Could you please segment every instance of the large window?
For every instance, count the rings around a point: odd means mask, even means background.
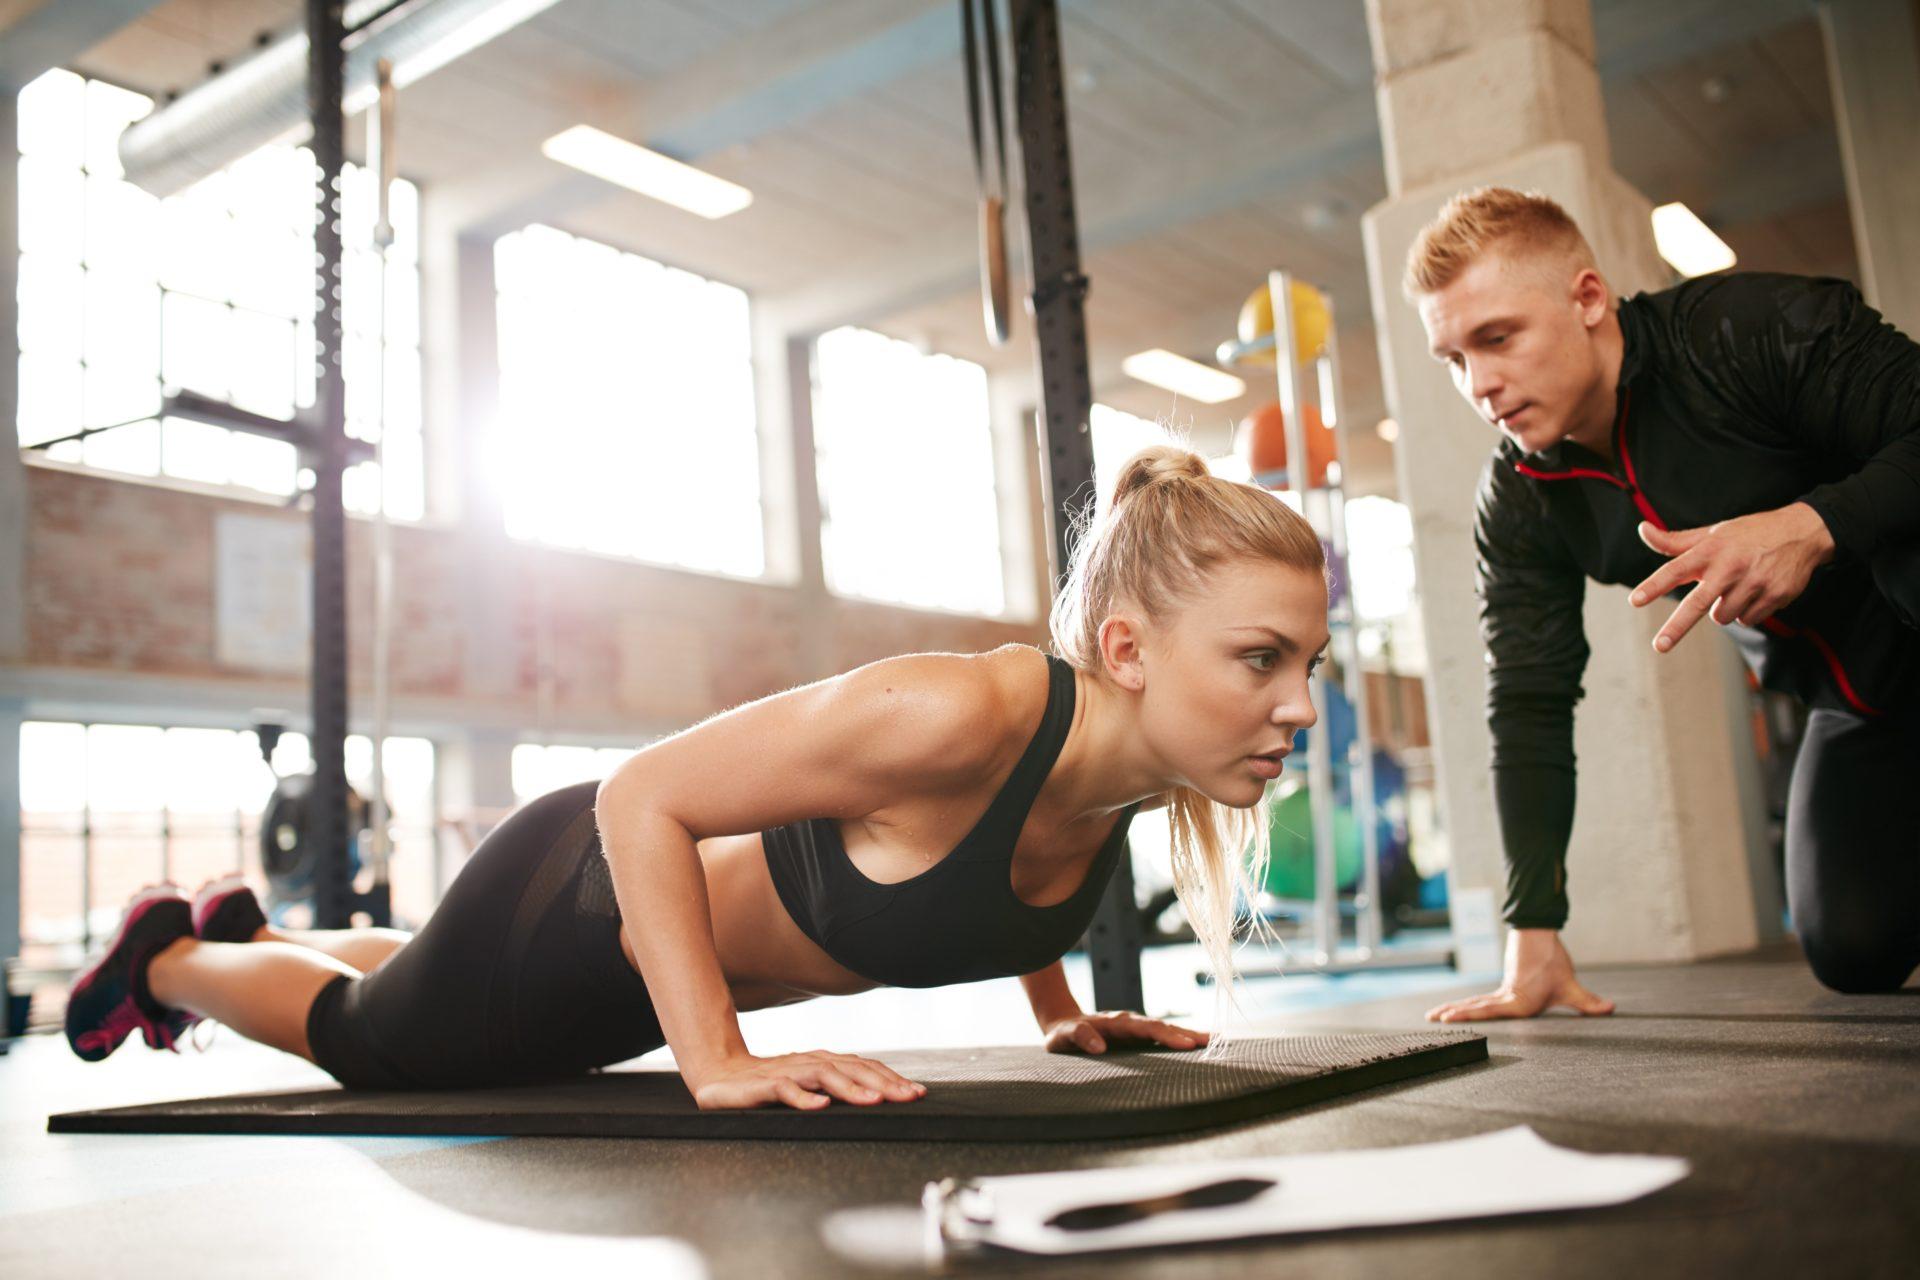
[[[175,197],[160,201],[123,179],[116,146],[123,128],[152,110],[149,98],[56,69],[20,91],[19,440],[27,446],[88,428],[130,423],[86,440],[51,446],[49,456],[118,472],[242,486],[274,494],[292,494],[298,465],[291,445],[196,422],[157,417],[163,387],[192,390],[271,417],[286,418],[313,404],[313,160],[310,151],[282,146],[263,148]],[[385,429],[387,511],[417,519],[423,506],[418,319],[417,192],[397,182],[391,208],[398,241],[388,254],[382,343],[379,261],[371,247],[374,186],[368,173],[350,168],[345,193],[344,313],[349,435],[372,441]],[[344,499],[351,510],[372,511],[379,500],[380,478],[370,462],[348,471]]]
[[[204,879],[239,871],[260,891],[264,888],[259,849],[259,824],[275,783],[274,775],[300,772],[312,766],[304,735],[283,734],[269,770],[253,732],[139,725],[26,722],[20,736],[22,826],[20,876],[23,958],[30,966],[69,967],[112,932],[126,898],[143,886],[169,879],[193,891]],[[395,919],[418,924],[437,901],[433,749],[423,738],[388,738],[383,756],[394,843],[391,877]],[[372,773],[370,740],[356,736],[347,740],[347,772],[351,784],[365,796]]]
[[[522,804],[565,786],[588,781],[603,782],[620,764],[633,755],[636,749],[554,744],[519,743],[513,749],[511,759],[512,782],[516,804]]]
[[[822,548],[827,584],[837,594],[906,605],[986,615],[1002,614],[1006,605],[986,376],[982,366],[952,357],[928,354],[877,333],[849,326],[819,337],[814,360],[814,428],[822,509]]]
[[[494,468],[502,488],[508,534],[514,538],[712,572],[758,577],[765,567],[748,301],[741,290],[540,225],[502,237],[496,247],[501,421]]]
[[[1366,620],[1385,620],[1406,614],[1416,602],[1412,523],[1409,509],[1399,501],[1380,496],[1363,496],[1349,501],[1345,507],[1349,545],[1349,566],[1356,612]]]

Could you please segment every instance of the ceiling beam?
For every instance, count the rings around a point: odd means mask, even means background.
[[[581,105],[580,121],[687,162],[785,128],[930,65],[958,58],[959,23],[951,0],[833,0],[798,11],[749,33],[685,67],[608,100]],[[465,234],[498,235],[533,222],[557,222],[573,210],[604,198],[611,189],[601,180],[565,168],[535,152],[438,194],[441,214],[453,228]]]
[[[1717,49],[1763,36],[1785,25],[1815,17],[1815,0],[1745,0],[1731,5],[1722,0],[1666,0],[1658,5],[1595,2],[1593,16],[1598,56],[1595,62],[1603,80],[1621,80],[1669,67]]]
[[[1822,125],[1795,138],[1785,139],[1736,158],[1725,158],[1694,185],[1713,194],[1695,212],[1712,226],[1733,227],[1764,221],[1847,197],[1836,133],[1831,125]]]
[[[841,0],[779,21],[635,94],[634,100],[589,121],[687,158],[768,133],[958,52],[958,26],[948,2],[900,5],[874,0]],[[1313,117],[1194,152],[1169,164],[1140,167],[1120,190],[1082,199],[1083,250],[1091,251],[1130,243],[1211,213],[1252,204],[1362,162],[1378,150],[1378,120],[1370,86],[1334,97]],[[883,250],[840,264],[833,279],[797,293],[758,300],[795,333],[818,332],[849,321],[871,321],[975,287],[978,227],[966,219],[922,227],[913,246]],[[1811,0],[1674,0],[1662,6],[1599,5],[1596,11],[1602,80],[1621,82],[1805,19],[1812,11]],[[481,234],[497,234],[534,221],[563,223],[569,211],[605,197],[608,187],[587,175],[556,174],[553,164],[536,155],[510,172],[481,177],[470,189],[438,192],[447,225]]]
[[[1243,205],[1378,156],[1377,118],[1371,92],[1348,93],[1306,120],[1290,120],[1257,133],[1223,136],[1216,146],[1192,153],[1172,165],[1138,169],[1123,188],[1090,202],[1081,192],[1082,254],[1123,245],[1188,222]],[[915,245],[844,265],[832,280],[795,294],[763,300],[791,333],[818,333],[845,323],[873,320],[966,290],[977,282],[976,227],[970,220],[945,226]],[[1009,267],[1019,276],[1024,262],[1012,261]]]
[[[10,20],[0,25],[0,91],[14,92],[49,70],[71,63],[80,55],[154,9],[160,0],[46,0],[37,7],[15,12]]]
[[[924,67],[953,59],[959,52],[959,23],[951,0],[842,0],[835,4],[803,9],[644,89],[644,138],[648,146],[685,161],[792,126],[827,108],[865,94]]]
[[[1337,97],[1312,118],[1186,156],[1169,167],[1144,168],[1125,195],[1082,206],[1083,247],[1090,250],[1126,244],[1209,214],[1250,204],[1350,167],[1378,152],[1378,118],[1370,87]],[[872,321],[976,285],[975,232],[970,223],[929,229],[921,246],[844,265],[836,279],[796,295],[766,300],[799,332],[815,332],[857,320]],[[1604,38],[1597,66],[1604,81],[1619,83],[1807,18],[1812,0],[1757,0],[1731,7],[1718,0],[1678,0],[1629,28],[1623,20],[1607,24],[1595,13]]]

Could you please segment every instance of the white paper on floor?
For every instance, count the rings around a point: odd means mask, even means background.
[[[954,1199],[988,1210],[956,1234],[953,1206],[947,1208],[949,1236],[1035,1253],[1057,1254],[1604,1206],[1625,1203],[1677,1182],[1690,1171],[1682,1158],[1625,1154],[1596,1155],[1555,1147],[1524,1125],[1476,1137],[1386,1149],[990,1177],[973,1180],[975,1192]],[[1274,1179],[1276,1185],[1237,1205],[1169,1211],[1110,1228],[1072,1231],[1045,1225],[1055,1215],[1074,1208],[1147,1199],[1239,1178]],[[939,1198],[928,1195],[929,1235],[938,1230]]]

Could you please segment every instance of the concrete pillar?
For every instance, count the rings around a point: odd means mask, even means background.
[[[435,840],[434,895],[437,902],[461,867],[468,852],[517,803],[512,780],[512,752],[519,735],[510,729],[472,729],[437,740],[435,754],[435,812],[459,831],[460,838],[450,842],[443,836]]]
[[[1426,686],[1456,903],[1477,892],[1503,898],[1505,878],[1488,774],[1483,655],[1472,588],[1472,507],[1477,475],[1496,440],[1429,355],[1417,312],[1399,293],[1405,255],[1418,232],[1456,191],[1489,183],[1542,190],[1563,204],[1586,232],[1616,295],[1664,287],[1671,279],[1653,249],[1649,202],[1611,171],[1588,4],[1581,0],[1368,0],[1390,196],[1363,219],[1386,399],[1400,427],[1396,458],[1401,497],[1411,509],[1430,676]],[[1665,612],[1632,610],[1622,589],[1589,585],[1585,624],[1593,653],[1578,714],[1579,804],[1569,862],[1569,944],[1581,961],[1682,959],[1751,947],[1757,938],[1747,850],[1755,793],[1741,782],[1740,752],[1752,753],[1744,722],[1729,715],[1730,646],[1709,628],[1663,657],[1649,647]]]
[[[430,189],[423,192],[421,218],[423,403],[429,514],[457,528],[462,578],[483,588],[468,592],[463,602],[463,687],[483,718],[487,704],[508,708],[519,702],[520,635],[512,576],[503,570],[512,563],[499,479],[511,461],[500,454],[497,303],[493,237],[466,235],[448,222]],[[515,805],[510,758],[518,735],[510,729],[473,728],[436,736],[436,809],[470,840],[476,840]],[[459,869],[460,842],[437,841],[436,848],[454,858],[436,857],[436,899]]]
[[[19,357],[17,299],[18,239],[17,88],[0,79],[0,179],[0,444],[0,543],[0,664],[19,663],[25,658],[25,584],[28,517],[25,468],[20,459],[17,430]],[[20,953],[20,877],[19,714],[17,701],[0,705],[0,963]]]
[[[511,563],[511,548],[505,532],[500,478],[512,461],[502,456],[499,426],[497,304],[493,238],[466,236],[444,223],[430,190],[423,193],[421,249],[423,291],[421,325],[429,513],[462,531],[458,543],[466,581],[491,587],[470,592],[464,601],[463,656],[466,691],[475,700],[505,704],[516,698],[520,657],[515,595],[502,568]]]
[[[777,313],[756,315],[754,346],[755,376],[761,386],[759,427],[769,572],[790,583],[797,599],[796,618],[802,679],[811,680],[837,673],[838,665],[832,598],[825,581],[821,533],[822,513],[814,429],[812,339],[789,331]]]
[[[788,585],[820,581],[819,538],[805,536],[807,527],[800,510],[810,500],[817,517],[817,484],[808,484],[797,469],[798,433],[802,431],[808,436],[806,452],[811,453],[811,401],[810,350],[806,343],[794,344],[776,312],[757,304],[751,307],[751,355],[754,379],[763,537],[768,581]]]
[[[1830,0],[1819,7],[1863,291],[1868,301],[1905,333],[1920,336],[1920,5],[1913,0]]]
[[[0,157],[8,158],[0,166],[0,441],[9,442],[0,452],[0,663],[22,661],[25,653],[25,574],[27,519],[26,476],[17,445],[19,345],[18,340],[18,162],[17,113],[18,89],[0,80]]]
[[[1045,619],[1052,600],[1049,563],[1050,534],[1041,495],[1044,491],[1040,473],[1044,460],[1038,432],[1032,374],[1025,371],[989,376],[989,411],[992,428],[1002,570],[1007,614],[1010,620]]]
[[[17,698],[0,698],[0,964],[20,955],[22,939],[21,918],[21,774],[20,740],[24,704]]]

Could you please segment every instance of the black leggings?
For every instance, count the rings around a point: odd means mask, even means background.
[[[365,977],[338,977],[321,991],[308,1013],[307,1032],[315,1062],[346,1087],[377,1089],[480,1087],[561,1078],[632,1058],[664,1043],[646,988],[621,951],[619,917],[592,813],[596,784],[588,782],[558,790],[522,806],[483,839],[420,932]]]
[[[1850,994],[1897,990],[1920,963],[1920,722],[1858,716],[1837,710],[1813,710],[1791,779],[1786,824],[1786,880],[1793,923],[1815,974],[1827,987]]]

